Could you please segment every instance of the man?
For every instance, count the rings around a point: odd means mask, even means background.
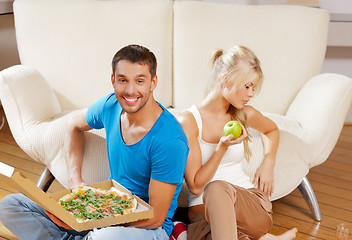
[[[130,45],[123,48],[116,53],[112,62],[113,73],[110,78],[115,92],[100,99],[88,109],[81,111],[68,121],[64,142],[68,170],[69,182],[71,187],[85,184],[81,176],[84,148],[84,132],[94,128],[105,128],[108,154],[111,177],[151,205],[154,209],[154,217],[149,219],[134,222],[120,226],[115,226],[94,230],[88,233],[78,233],[67,229],[68,227],[50,214],[51,221],[41,208],[24,197],[5,197],[0,206],[0,211],[7,211],[0,220],[15,234],[26,239],[83,239],[118,239],[168,239],[173,227],[172,218],[177,205],[177,198],[181,189],[188,151],[188,142],[182,128],[177,121],[165,108],[155,101],[153,92],[157,85],[156,69],[157,65],[155,55],[144,47],[136,45]],[[13,224],[27,212],[35,212],[39,223],[26,223],[20,219],[20,224],[28,230],[36,228],[35,236],[30,233],[21,233],[21,227]],[[16,221],[11,214],[19,203],[25,202],[25,210],[17,210]],[[26,221],[31,221],[27,214]]]

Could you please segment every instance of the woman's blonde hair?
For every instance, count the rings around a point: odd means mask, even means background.
[[[238,88],[240,86],[244,84],[248,81],[248,77],[253,74],[258,74],[258,83],[255,89],[255,93],[258,93],[261,87],[263,79],[263,75],[259,60],[253,52],[249,48],[242,46],[235,46],[228,50],[218,50],[213,54],[212,61],[212,71],[214,82],[213,87],[220,86],[220,80],[225,74],[228,81],[234,81],[234,87]],[[228,110],[233,120],[239,121],[247,130],[246,115],[244,111],[240,109],[237,109],[233,106],[231,104]],[[250,135],[242,142],[244,143],[245,157],[248,162],[251,155],[251,151],[248,144],[250,140]]]

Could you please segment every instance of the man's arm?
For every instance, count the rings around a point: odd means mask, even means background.
[[[71,116],[67,122],[65,129],[64,142],[64,149],[67,167],[68,173],[68,179],[70,187],[81,185],[86,185],[82,179],[81,173],[82,161],[83,163],[84,147],[85,143],[84,138],[84,132],[92,129],[86,121],[86,117],[87,109],[84,109]]]
[[[154,209],[154,214],[153,218],[137,221],[125,225],[127,226],[131,226],[148,229],[153,229],[157,228],[161,226],[165,220],[173,197],[176,189],[177,184],[168,183],[155,180],[151,179],[149,186],[149,203]]]

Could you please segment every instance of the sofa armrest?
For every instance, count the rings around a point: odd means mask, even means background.
[[[28,134],[36,124],[51,119],[61,112],[61,107],[54,93],[42,75],[37,71],[30,67],[21,65],[17,65],[4,70],[0,72],[0,98],[12,133],[18,145],[29,155],[34,159],[39,160],[33,151],[31,141]]]
[[[314,146],[319,149],[313,150],[321,153],[315,159],[310,160],[310,167],[315,166],[326,160],[336,143],[341,131],[347,114],[352,102],[352,79],[342,75],[336,74],[321,74],[308,81],[295,98],[287,111],[286,116],[287,117],[298,122],[304,130],[310,132],[309,136],[312,142],[318,142]]]

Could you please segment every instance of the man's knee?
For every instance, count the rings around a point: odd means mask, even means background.
[[[8,195],[4,197],[3,198],[0,202],[0,209],[7,209],[9,207],[18,205],[19,199],[19,198],[18,194],[12,194]]]
[[[114,226],[112,227],[108,227],[99,229],[95,229],[88,234],[87,237],[88,240],[96,240],[115,239],[157,239],[159,238],[154,238],[152,234],[148,232],[148,230],[140,228],[128,227],[118,226]]]
[[[0,210],[1,214],[0,215],[0,219],[2,222],[6,220],[7,215],[13,211],[18,205],[19,199],[18,194],[10,194],[12,195],[8,195],[3,198],[0,203]]]

